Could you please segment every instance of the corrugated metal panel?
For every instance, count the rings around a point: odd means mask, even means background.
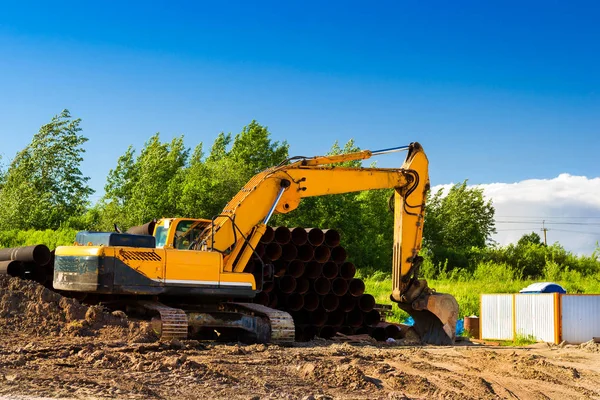
[[[562,339],[570,343],[581,343],[589,341],[594,337],[600,337],[600,295],[561,295],[562,321]]]
[[[532,336],[537,340],[541,341],[555,343],[555,331],[556,317],[554,299],[554,294],[517,294],[515,297],[515,326],[517,335]]]
[[[486,294],[481,296],[481,311],[480,315],[481,331],[481,339],[513,340],[513,294]]]

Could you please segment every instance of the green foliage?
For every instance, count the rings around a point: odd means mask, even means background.
[[[9,230],[0,232],[0,247],[4,248],[8,248],[33,245],[38,244],[44,244],[52,250],[61,245],[70,245],[74,243],[77,230],[69,228],[62,228],[57,230]]]
[[[267,168],[278,164],[288,157],[288,144],[271,140],[271,135],[267,128],[260,125],[256,121],[252,121],[249,125],[244,127],[241,133],[237,134],[232,142],[231,134],[220,133],[213,144],[209,155],[205,159],[201,144],[195,149],[189,166],[181,172],[183,177],[180,196],[179,213],[184,216],[210,218],[221,213],[222,209],[237,192],[257,173]]]
[[[428,251],[435,264],[439,264],[448,261],[450,268],[458,267],[467,268],[469,263],[468,254],[472,248],[484,248],[491,239],[491,235],[495,233],[494,220],[494,209],[490,200],[485,200],[483,196],[483,190],[479,188],[468,188],[466,181],[451,187],[446,195],[442,188],[434,194],[428,195],[425,219],[423,245]]]
[[[197,144],[190,158],[190,150],[184,146],[183,137],[178,137],[167,143],[161,142],[159,134],[155,134],[147,141],[139,154],[131,147],[120,157],[115,168],[110,171],[105,188],[105,195],[94,214],[87,217],[83,224],[90,223],[103,230],[111,229],[115,222],[122,228],[144,223],[154,218],[183,216],[201,218],[209,218],[220,213],[226,204],[252,176],[258,172],[281,162],[288,156],[288,144],[272,141],[268,129],[253,121],[232,139],[232,134],[220,133],[214,141],[209,155],[205,157],[202,143]]]
[[[445,277],[441,279],[428,279],[429,287],[435,288],[437,292],[450,294],[455,297],[459,305],[459,317],[474,315],[480,315],[480,295],[486,293],[516,293],[523,288],[539,280],[524,279],[500,280],[505,278],[494,279],[469,277],[460,276]],[[561,274],[559,279],[553,281],[564,287],[568,293],[600,293],[600,273],[585,277],[576,272],[568,271]],[[374,278],[362,276],[366,286],[366,292],[372,294],[378,303],[387,304],[392,304],[389,298],[392,288],[391,276],[384,279],[380,276]],[[481,274],[486,270],[501,274],[501,266],[488,265],[482,267]],[[393,304],[394,314],[399,322],[406,316]]]
[[[528,335],[520,333],[517,333],[515,339],[512,341],[507,341],[500,343],[504,346],[516,347],[517,346],[525,346],[533,344],[538,342],[537,341],[536,339],[533,335],[529,334]]]
[[[79,168],[85,151],[82,146],[88,139],[81,135],[80,119],[73,119],[68,110],[64,110],[58,115],[53,117],[49,123],[42,126],[29,145],[15,156],[7,170],[0,175],[0,230],[15,229],[56,229],[70,217],[83,215],[88,205],[88,198],[94,192],[87,184],[89,178],[83,176]]]
[[[182,136],[175,138],[169,143],[160,142],[160,135],[157,133],[148,140],[139,155],[135,157],[135,152],[131,146],[127,150],[118,160],[116,168],[110,171],[105,188],[105,195],[101,203],[101,210],[102,218],[99,223],[103,229],[111,229],[113,223],[117,223],[125,227],[141,224],[155,218],[178,215],[178,205],[180,194],[180,188],[183,176],[180,171],[186,166],[189,150],[185,148]]]

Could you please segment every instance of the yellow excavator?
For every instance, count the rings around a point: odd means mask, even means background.
[[[85,294],[89,301],[93,299],[151,317],[154,325],[163,337],[185,338],[188,334],[211,331],[235,332],[237,340],[261,342],[285,343],[294,341],[294,323],[289,313],[249,302],[261,290],[263,281],[273,277],[272,265],[261,264],[262,271],[252,274],[244,271],[266,229],[269,219],[276,213],[288,213],[296,209],[303,198],[378,189],[393,188],[394,232],[391,299],[414,318],[416,331],[424,343],[453,344],[459,307],[452,295],[435,293],[418,274],[423,258],[419,255],[422,239],[426,195],[429,188],[428,161],[421,145],[415,142],[409,145],[376,151],[364,151],[338,155],[311,157],[293,157],[254,176],[228,203],[221,214],[210,219],[165,218],[133,231],[141,234],[110,232],[79,232],[74,246],[61,246],[56,249],[53,285],[56,290]],[[343,162],[368,159],[373,156],[407,150],[407,156],[401,168],[365,168],[339,166]]]

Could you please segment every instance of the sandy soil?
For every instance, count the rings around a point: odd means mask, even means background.
[[[290,347],[230,344],[190,341],[156,342],[144,322],[129,321],[126,316],[109,314],[98,307],[86,307],[71,299],[66,299],[34,283],[0,278],[0,399],[65,398],[93,398],[156,399],[162,398],[251,399],[281,398],[286,399],[428,399],[433,398],[456,399],[577,399],[600,398],[600,345],[591,343],[580,346],[551,346],[540,344],[524,348],[490,347],[468,344],[452,347],[404,346],[336,343],[332,341],[315,341]]]

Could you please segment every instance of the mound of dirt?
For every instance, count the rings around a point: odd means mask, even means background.
[[[126,315],[118,312],[111,314],[98,305],[88,306],[79,303],[76,299],[65,297],[35,282],[1,275],[0,280],[0,333],[25,334],[31,334],[43,336],[93,336],[108,339],[119,339],[137,342],[150,341],[156,338],[151,329],[149,323],[128,320]]]
[[[587,352],[596,353],[600,353],[600,343],[596,343],[593,339],[589,341],[581,344],[580,348]]]
[[[340,365],[333,362],[322,362],[320,363],[308,363],[298,369],[299,373],[302,378],[323,383],[331,387],[337,387],[342,386],[353,390],[369,387],[376,388],[376,381],[364,374],[363,370],[355,365],[345,363]]]

